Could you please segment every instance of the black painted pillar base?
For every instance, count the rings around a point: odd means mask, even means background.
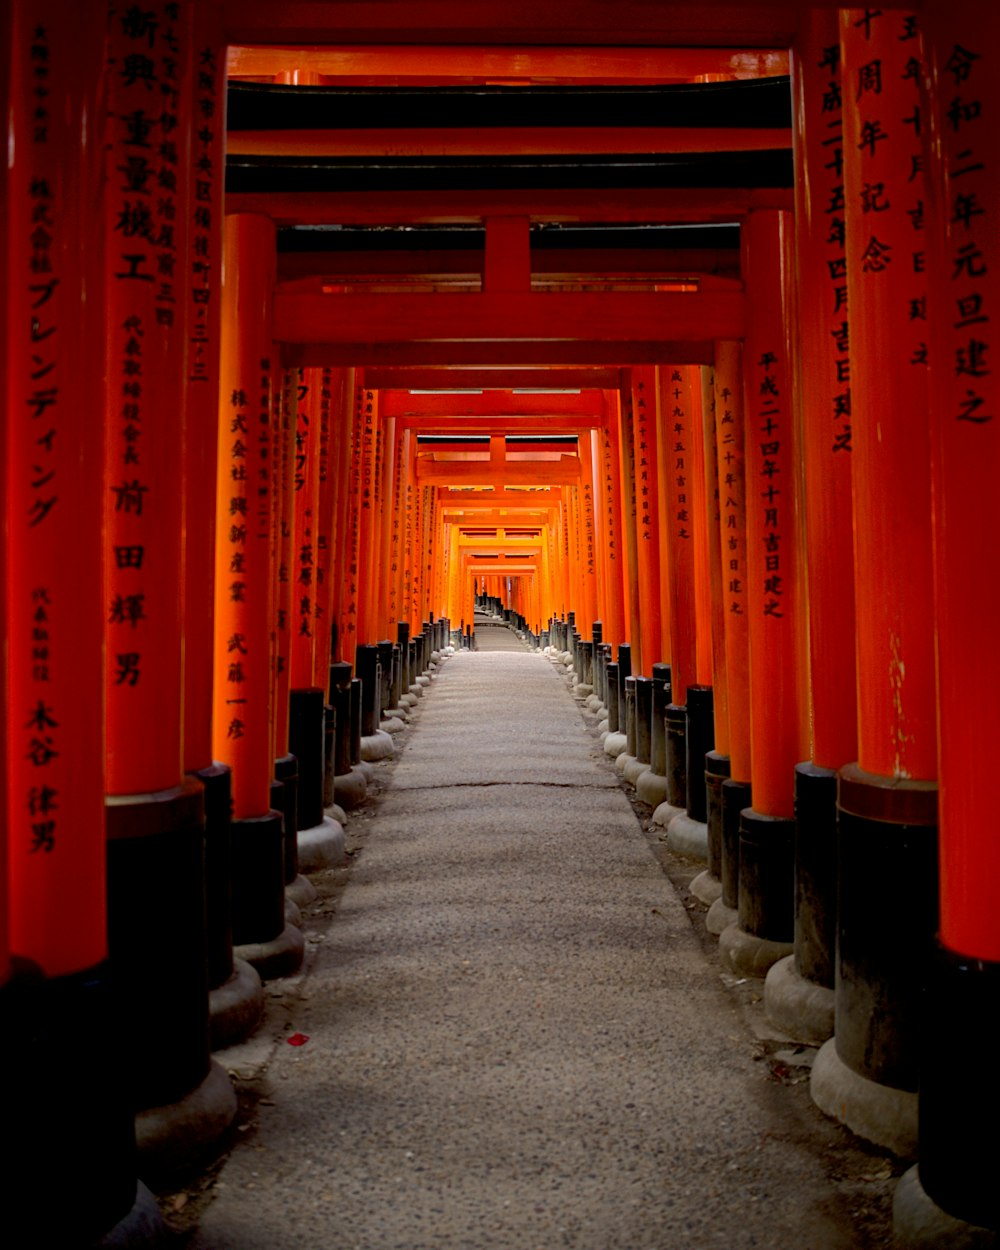
[[[685,706],[672,703],[666,707],[665,716],[666,736],[665,740],[667,791],[667,802],[672,806],[686,810],[687,806],[686,711]]]
[[[721,897],[722,889],[721,875],[722,863],[722,787],[730,772],[730,758],[713,750],[706,753],[705,760],[707,846],[707,868],[691,882],[691,890],[699,900],[707,906],[711,906]]]
[[[728,926],[738,921],[739,874],[739,842],[741,812],[751,806],[752,792],[750,782],[732,778],[724,780],[721,788],[722,810],[722,829],[720,879],[722,888],[720,897],[711,907],[706,920],[708,931],[719,936]]]
[[[336,753],[336,714],[332,701],[324,704],[324,749],[323,772],[323,804],[324,810],[332,806],[334,802],[334,784]]]
[[[192,774],[202,784],[205,819],[205,849],[206,955],[209,989],[213,990],[227,981],[233,973],[231,890],[231,770],[228,765],[213,761],[211,765]]]
[[[378,726],[379,716],[379,698],[381,681],[377,646],[372,644],[359,644],[356,648],[355,671],[362,684],[361,689],[361,737],[368,737],[374,734]]]
[[[298,760],[298,798],[297,819],[291,827],[292,841],[297,830],[310,828],[322,822],[324,809],[323,798],[325,749],[324,691],[317,687],[290,690],[289,750]]]
[[[992,1137],[1000,1120],[1000,1075],[990,1047],[983,1063],[956,1061],[955,1044],[976,1046],[995,1036],[1000,992],[1000,964],[966,958],[940,947],[932,961],[928,984],[922,999],[918,1118],[920,1183],[930,1199],[954,1218],[993,1230],[1000,1230],[1000,1188],[997,1184],[997,1154]]]
[[[893,1195],[893,1245],[900,1250],[997,1250],[1000,1245],[1000,1234],[996,1229],[974,1224],[954,1217],[938,1205],[928,1196],[921,1183],[919,1165],[915,1165],[900,1178]]]
[[[201,1163],[213,1154],[236,1114],[236,1097],[225,1071],[210,1059],[205,889],[205,840],[203,786],[195,777],[187,777],[179,786],[154,794],[110,796],[106,799],[109,960],[115,994],[128,1007],[129,1058],[141,1173],[148,1180],[164,1178]]]
[[[765,1011],[772,1023],[782,1031],[800,1042],[817,1045],[834,1034],[834,965],[836,930],[837,772],[808,762],[795,767],[795,901],[794,956],[777,964],[770,970],[765,986]]]
[[[609,660],[604,664],[604,671],[606,687],[605,704],[607,711],[607,734],[616,734],[620,732],[618,691],[618,666],[616,662]]]
[[[208,1072],[208,996],[204,861],[205,850],[203,785],[190,776],[178,786],[154,794],[109,796],[106,801],[109,960],[114,989],[121,1002],[128,1004],[130,1048],[134,1057],[135,1104],[138,1109],[174,1102],[199,1085]]]
[[[867,773],[853,763],[840,770],[838,786],[838,908],[835,978],[835,1036],[829,1044],[837,1053],[811,1075],[813,1101],[827,1114],[842,1121],[858,1135],[909,1158],[916,1150],[916,1101],[922,994],[930,972],[938,919],[936,788],[933,783],[884,778]],[[871,1085],[886,1089],[884,1113],[872,1115]]]
[[[232,937],[231,862],[231,768],[215,761],[212,765],[193,774],[203,784],[206,829],[205,852],[206,935],[209,996],[210,1049],[214,1051],[241,1041],[255,1029],[263,1013],[263,993],[259,976],[244,960],[234,959]]]
[[[283,817],[280,811],[273,809],[263,816],[234,820],[232,826],[232,855],[233,937],[235,945],[270,940],[279,934],[284,926],[284,886]]]
[[[39,1230],[44,1227],[47,1246],[82,1246],[98,1239],[129,1215],[136,1198],[137,1160],[131,1092],[122,1060],[129,1047],[112,1044],[115,1037],[128,1036],[130,1023],[113,991],[107,963],[65,976],[46,978],[35,967],[15,961],[13,976],[0,989],[0,1064],[4,1075],[3,1124],[7,1148],[4,1161],[4,1220],[9,1230],[22,1229],[23,1239],[12,1233],[12,1242],[39,1244]]]
[[[286,887],[290,887],[299,875],[295,833],[298,823],[299,799],[299,759],[293,752],[276,760],[274,766],[274,777],[270,798],[272,809],[280,812],[282,816],[284,869],[283,878]]]
[[[740,813],[737,921],[720,934],[720,957],[724,966],[737,975],[763,977],[774,964],[793,953],[794,913],[794,820],[768,815],[747,807]]]
[[[694,685],[687,688],[686,716],[686,754],[687,799],[686,806],[687,815],[693,820],[707,824],[707,799],[705,773],[706,769],[705,760],[708,753],[714,749],[713,687],[705,685]]]

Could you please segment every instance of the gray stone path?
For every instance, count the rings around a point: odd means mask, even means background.
[[[271,992],[284,998],[290,1031],[309,1036],[297,1047],[264,1035],[222,1058],[237,1071],[254,1067],[263,1096],[253,1124],[222,1170],[215,1196],[190,1244],[196,1250],[642,1250],[844,1249],[859,1246],[842,1199],[826,1177],[810,1136],[813,1126],[755,1061],[745,1019],[700,948],[682,904],[657,864],[614,772],[554,667],[537,653],[480,651],[448,658],[432,682],[367,824],[362,847],[335,913],[311,922],[310,959],[302,977]]]

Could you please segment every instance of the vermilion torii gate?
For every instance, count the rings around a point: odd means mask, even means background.
[[[498,4],[151,0],[94,11],[66,0],[12,0],[0,16],[8,158],[3,176],[5,799],[0,991],[4,1061],[21,1075],[10,1119],[20,1158],[12,1189],[29,1209],[49,1192],[32,1160],[77,1178],[59,1235],[91,1238],[128,1212],[137,1173],[213,1147],[234,1114],[233,1094],[204,1037],[214,990],[236,975],[231,944],[256,947],[264,976],[296,960],[285,904],[299,831],[272,784],[291,752],[295,703],[323,710],[332,662],[470,615],[475,579],[503,578],[533,632],[570,616],[642,677],[672,666],[672,805],[690,807],[706,761],[683,756],[683,731],[712,692],[717,800],[706,880],[729,967],[766,978],[768,1008],[788,1031],[824,1045],[812,1087],[817,1104],[869,1139],[915,1158],[929,1198],[961,1222],[997,1227],[995,1188],[973,1124],[1000,1115],[998,1075],[948,1063],[946,1042],[991,1024],[1000,962],[994,802],[977,766],[995,744],[997,594],[987,567],[997,399],[989,335],[1000,256],[992,134],[1000,18],[990,0],[842,10],[829,3],[648,3]],[[133,1058],[127,1079],[94,1050],[89,1096],[109,1111],[94,1147],[78,1137],[89,1107],[56,1079],[66,1041],[108,1035],[113,989]],[[323,747],[313,718],[296,747],[303,760]],[[912,1173],[901,1188],[900,1231],[918,1187]],[[306,810],[325,809],[315,769]]]

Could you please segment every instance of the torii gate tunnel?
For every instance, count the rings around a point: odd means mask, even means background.
[[[998,803],[985,766],[998,752],[1000,582],[990,553],[1000,411],[990,329],[1000,295],[1000,10],[993,0],[941,0],[853,9],[795,0],[500,2],[189,0],[10,0],[0,14],[0,84],[8,125],[3,192],[5,770],[0,942],[3,1057],[18,1089],[7,1123],[17,1201],[36,1205],[53,1168],[72,1180],[65,1235],[98,1237],[129,1212],[145,1158],[153,1171],[176,1147],[149,1127],[147,1113],[206,1099],[216,1110],[207,1150],[232,1119],[236,1101],[207,1041],[217,992],[241,977],[246,947],[265,977],[296,967],[303,948],[284,911],[308,847],[336,837],[330,807],[386,712],[442,649],[471,642],[476,606],[498,611],[532,645],[569,658],[627,747],[652,741],[647,789],[704,832],[723,965],[766,980],[769,1009],[791,1034],[822,1042],[812,1085],[815,1102],[864,1137],[918,1160],[913,1185],[962,1224],[997,1229],[1000,1210],[980,1126],[1000,1119],[1000,1071],[948,1057],[954,1035],[984,1036],[995,1017],[1000,964]],[[121,1012],[135,1055],[126,1075],[103,1043]],[[90,1074],[86,1091],[63,1075],[67,1043]]]

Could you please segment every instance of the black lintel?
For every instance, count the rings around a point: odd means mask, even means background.
[[[292,86],[234,81],[227,87],[227,124],[228,130],[480,128],[513,127],[671,127],[790,128],[792,115],[788,76],[714,83],[641,86],[609,86],[341,87]]]
[[[305,193],[563,189],[790,188],[793,184],[793,161],[790,149],[774,150],[701,153],[682,155],[617,154],[562,157],[495,157],[327,159],[228,156],[226,168],[227,193]]]
[[[286,254],[305,253],[456,251],[484,251],[485,231],[481,226],[349,227],[310,227],[280,227],[277,232],[277,252]],[[739,249],[740,241],[739,225],[650,226],[614,225],[577,227],[570,225],[555,224],[531,228],[530,239],[532,251],[588,250],[597,249],[688,251],[694,249]]]

